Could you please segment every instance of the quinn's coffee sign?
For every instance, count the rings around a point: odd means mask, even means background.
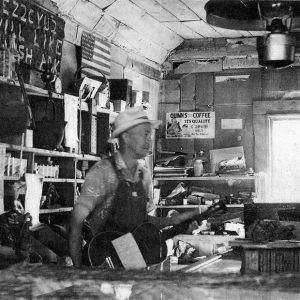
[[[60,68],[62,53],[62,47],[64,36],[64,26],[65,24],[63,19],[44,9],[31,1],[21,0],[0,0],[0,7],[1,11],[0,20],[0,34],[8,41],[11,34],[15,32],[17,48],[20,56],[20,60],[34,68],[41,70],[44,64],[48,61],[53,64],[53,69],[59,72]]]

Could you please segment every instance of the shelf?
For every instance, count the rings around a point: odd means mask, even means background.
[[[118,115],[118,113],[110,110],[108,109],[107,109],[97,106],[97,113],[102,113],[109,114],[109,123],[113,123],[115,119]],[[86,102],[82,102],[81,106],[81,110],[84,111],[88,111],[88,104]]]
[[[167,209],[184,208],[198,208],[200,206],[201,208],[205,208],[210,206],[212,205],[159,205],[155,207],[159,209],[165,208]],[[238,207],[242,207],[245,205],[241,204],[226,204],[226,207],[233,207],[231,208]]]
[[[47,94],[42,94],[38,92],[30,92],[29,90],[28,95],[31,96],[35,96],[49,98],[49,97],[48,90],[47,92],[46,90]],[[64,95],[59,94],[55,93],[52,92],[52,98],[57,99],[63,100],[64,99]]]
[[[47,177],[43,179],[44,182],[48,182],[63,183],[73,183],[77,180],[73,179],[67,178],[51,178]]]
[[[40,209],[40,214],[56,213],[64,212],[68,212],[73,210],[73,207],[60,207],[62,208],[46,209]]]
[[[82,160],[97,161],[101,160],[101,158],[96,156],[85,154],[78,154],[66,152],[61,152],[53,150],[48,150],[44,149],[27,147],[22,147],[17,145],[1,143],[0,144],[6,147],[8,151],[21,151],[29,153],[34,153],[40,156],[62,157],[77,158],[75,159]]]
[[[43,181],[45,182],[68,183],[72,183],[76,182],[81,184],[84,183],[85,180],[84,179],[80,179],[64,178],[54,178],[44,177]],[[7,181],[19,181],[20,179],[20,177],[16,176],[4,176],[4,180]],[[24,183],[25,185],[25,180]]]
[[[25,86],[26,90],[29,95],[33,95],[45,97],[49,97],[49,95],[48,90],[42,89],[42,88],[27,84],[25,84]],[[2,76],[0,76],[0,84],[3,85],[16,86],[20,86],[18,80],[14,81]],[[54,93],[52,93],[52,97],[58,99],[64,99],[64,96],[60,94]]]
[[[9,181],[16,181],[20,180],[20,177],[18,176],[4,176],[4,180]]]
[[[83,179],[79,179],[63,178],[48,178],[48,177],[43,179],[44,182],[48,182],[65,183],[84,183],[85,180]]]
[[[254,180],[254,176],[238,175],[228,175],[226,176],[212,176],[202,177],[204,176],[198,177],[186,177],[182,176],[176,177],[153,177],[154,180],[163,181],[174,181],[178,180],[187,181],[218,181],[237,180]]]

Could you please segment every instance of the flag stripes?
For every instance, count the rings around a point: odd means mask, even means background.
[[[87,32],[83,32],[81,37],[82,59],[81,63],[82,69],[82,76],[98,76],[103,77],[102,73],[108,78],[110,77],[110,69],[111,61],[110,48],[110,44],[98,38]]]

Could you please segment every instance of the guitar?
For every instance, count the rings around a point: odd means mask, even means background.
[[[189,226],[190,222],[195,220],[200,223],[203,220],[216,215],[227,211],[227,207],[223,201],[219,201],[219,202],[207,208],[207,210],[200,214],[169,228],[160,230],[153,223],[144,223],[138,226],[132,233],[133,236],[141,252],[147,266],[160,263],[167,257],[167,246],[165,241],[173,237],[178,234],[186,232]],[[105,231],[94,236],[84,251],[85,263],[86,263],[93,267],[99,267],[106,264],[111,268],[116,268],[123,267],[122,263],[112,243],[112,241],[124,235],[125,234],[117,231]]]

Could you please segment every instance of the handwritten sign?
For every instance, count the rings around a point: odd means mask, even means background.
[[[215,137],[215,112],[207,111],[209,112],[174,112],[166,114],[166,138],[173,138],[204,139],[210,139]]]
[[[31,1],[23,0],[1,0],[0,5],[0,35],[8,42],[10,35],[14,33],[16,36],[16,40],[17,48],[22,62],[31,66],[30,68],[42,70],[44,65],[47,61],[53,65],[52,71],[55,71],[59,73],[62,54],[62,47],[64,36],[64,27],[65,23],[63,19],[35,4]]]

